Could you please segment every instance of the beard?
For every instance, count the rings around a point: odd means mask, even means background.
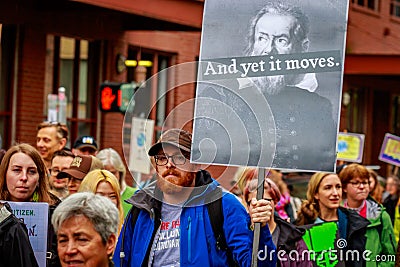
[[[182,172],[178,171],[175,169],[168,169],[163,172],[159,176],[157,180],[157,185],[160,189],[163,192],[169,194],[182,192],[186,188],[192,188],[196,173],[194,172]]]
[[[279,75],[275,76],[270,76],[254,77],[250,79],[257,85],[257,86],[260,91],[265,95],[265,94],[270,95],[274,95],[279,93],[284,89],[285,85],[285,79],[283,75]]]
[[[272,76],[252,77],[251,79],[257,86],[261,92],[265,95],[274,95],[278,94],[288,85],[294,85],[296,79],[300,76],[291,74],[292,75],[280,75]]]

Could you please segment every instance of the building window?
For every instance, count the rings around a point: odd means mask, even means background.
[[[395,95],[393,99],[393,107],[392,111],[393,115],[392,126],[391,132],[396,135],[399,136],[400,136],[400,95]]]
[[[135,106],[133,112],[125,114],[124,129],[124,146],[126,148],[130,141],[130,129],[132,116],[154,120],[155,124],[153,138],[157,139],[161,133],[166,117],[173,106],[173,100],[168,93],[168,79],[172,77],[167,77],[166,72],[161,71],[171,66],[175,55],[162,52],[150,50],[146,50],[142,48],[131,47],[128,51],[128,60],[137,62],[137,66],[127,66],[127,82],[138,82],[142,80],[146,81],[145,90],[139,90],[135,95]],[[143,62],[143,66],[139,66],[139,62]],[[126,153],[129,149],[125,149]]]
[[[142,106],[137,107],[134,115],[141,117],[146,116],[150,119],[155,120],[155,129],[160,131],[164,123],[169,106],[167,101],[168,81],[168,77],[166,76],[166,72],[161,71],[171,66],[171,62],[173,55],[163,53],[156,51],[143,51],[143,49],[139,50],[132,49],[129,53],[129,59],[135,59],[139,62],[150,62],[152,63],[145,66],[145,76],[148,83],[146,86],[149,90],[142,94],[135,96],[136,102],[137,104],[142,103]],[[137,81],[138,77],[138,72],[144,71],[143,66],[141,70],[137,66],[132,68],[128,68],[128,82]]]
[[[365,105],[366,97],[365,88],[353,88],[348,91],[350,102],[348,103],[346,115],[346,123],[345,128],[348,132],[352,132],[356,133],[360,132],[364,132],[363,123],[365,115]]]
[[[400,0],[391,0],[390,11],[391,15],[396,17],[400,17]]]
[[[374,11],[379,12],[380,8],[379,9],[380,4],[380,0],[351,0],[351,3],[354,5],[358,6]]]
[[[66,92],[67,100],[67,124],[70,131],[70,145],[73,145],[74,140],[81,135],[91,135],[96,137],[96,131],[97,111],[99,78],[100,68],[99,60],[100,54],[100,43],[96,41],[92,42],[60,36],[49,35],[47,42],[48,52],[46,62],[46,68],[53,70],[46,72],[46,94],[57,94],[59,88],[64,87]]]

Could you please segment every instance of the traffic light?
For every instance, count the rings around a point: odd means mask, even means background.
[[[132,98],[137,87],[137,83],[118,83],[106,82],[101,84],[100,89],[100,96],[99,107],[102,112],[125,112],[129,103],[130,99]]]

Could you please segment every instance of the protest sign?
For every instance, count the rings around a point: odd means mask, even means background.
[[[312,171],[334,171],[336,162],[336,153],[343,71],[344,52],[348,10],[348,0],[324,0],[315,2],[311,0],[266,1],[256,0],[249,1],[235,0],[207,0],[205,4],[204,11],[193,129],[193,140],[191,158],[191,162],[233,166],[250,166],[267,168]]]
[[[400,137],[393,135],[389,133],[386,133],[382,144],[381,149],[379,156],[379,160],[396,166],[400,166]]]
[[[338,150],[337,158],[338,160],[342,160],[350,162],[355,162],[359,163],[362,161],[364,145],[365,136],[364,134],[348,133],[344,133],[340,132],[338,136],[338,146],[337,150]]]
[[[49,207],[48,203],[26,202],[8,202],[12,209],[15,216],[24,222],[28,230],[28,234],[30,242],[32,246],[36,259],[40,267],[46,267],[47,238],[48,226],[48,211]]]
[[[132,142],[130,143],[129,170],[147,174],[151,173],[150,172],[150,168],[151,164],[149,158],[147,154],[147,150],[151,145],[152,140],[153,136],[154,125],[154,121],[135,117],[132,118],[131,137]]]

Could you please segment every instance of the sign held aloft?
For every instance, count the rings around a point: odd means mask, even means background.
[[[389,133],[386,133],[383,141],[379,157],[379,160],[396,166],[400,166],[400,137],[393,135]]]
[[[349,162],[354,162],[358,163],[362,162],[364,145],[365,136],[364,134],[350,133],[340,132],[338,136],[338,143],[337,148],[338,152],[337,155],[337,159]]]
[[[304,0],[205,0],[198,72],[198,79],[196,91],[191,161],[196,163],[232,166],[244,166],[301,171],[317,171],[334,172],[336,167],[337,138],[339,126],[343,72],[344,68],[345,45],[349,0],[322,0],[318,1]]]

